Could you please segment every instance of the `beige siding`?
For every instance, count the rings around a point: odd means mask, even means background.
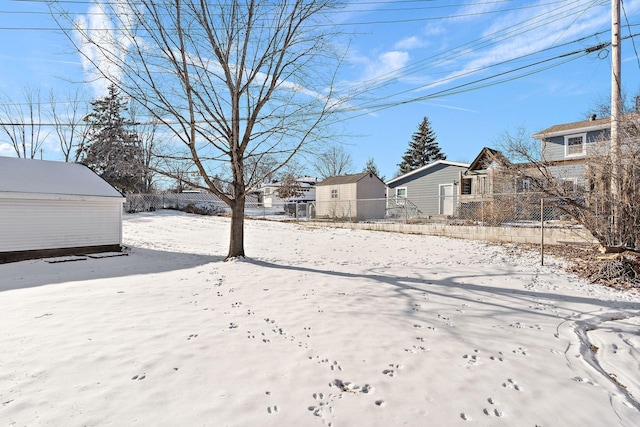
[[[104,198],[69,200],[36,200],[25,198],[0,198],[0,252],[64,248],[90,246],[122,244],[122,198]]]
[[[316,187],[316,217],[321,218],[325,217],[336,218],[365,219],[379,219],[384,218],[385,212],[385,185],[375,176],[367,177],[361,179],[356,183],[329,185],[323,185]],[[332,190],[338,190],[338,199],[331,198]]]

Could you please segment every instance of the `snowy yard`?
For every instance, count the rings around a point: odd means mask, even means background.
[[[246,222],[246,260],[223,263],[229,236],[229,219],[161,211],[125,216],[124,234],[129,256],[56,263],[39,260],[0,265],[0,425],[7,426],[393,426],[640,426],[640,294],[591,285],[562,271],[557,260],[548,260],[542,268],[537,254],[524,254],[479,242],[424,236],[338,229],[265,221]]]

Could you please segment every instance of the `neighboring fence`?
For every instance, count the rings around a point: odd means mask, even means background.
[[[184,193],[152,194],[127,194],[124,208],[125,212],[132,213],[154,211],[160,209],[172,209],[208,215],[219,215],[230,214],[230,209],[223,201],[212,193],[186,192]],[[308,216],[306,204],[286,203],[270,207],[264,207],[254,195],[246,198],[245,213],[247,217],[285,216],[304,219]]]
[[[593,238],[588,231],[579,226],[565,214],[562,200],[549,198],[537,193],[520,193],[486,196],[462,196],[423,198],[397,198],[335,201],[329,202],[288,203],[266,208],[254,196],[247,198],[245,213],[247,217],[258,218],[291,219],[305,221],[331,222],[332,226],[436,235],[494,241],[532,243],[538,242],[542,235],[540,231],[543,225],[544,241],[550,244],[573,242],[578,243],[593,243]],[[159,209],[174,209],[201,214],[222,215],[230,213],[229,207],[217,197],[208,193],[178,193],[180,194],[128,195],[125,207],[126,212],[152,211]]]
[[[281,216],[303,220],[325,220],[339,222],[383,221],[411,223],[443,223],[453,225],[498,226],[511,225],[515,226],[538,225],[543,218],[546,223],[571,223],[569,216],[565,214],[562,200],[548,198],[538,193],[518,193],[512,194],[428,197],[416,198],[390,198],[324,201],[318,201],[307,203],[285,203],[270,207],[264,207],[255,196],[247,197],[245,212],[248,217]],[[230,213],[228,206],[216,196],[211,193],[192,193],[162,194],[138,194],[126,195],[125,212],[150,211],[160,209],[176,209],[206,214],[225,214]],[[544,212],[541,208],[541,199],[544,199]]]

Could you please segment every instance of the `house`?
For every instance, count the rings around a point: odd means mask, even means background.
[[[419,216],[444,215],[453,215],[457,204],[457,199],[461,173],[467,170],[470,164],[439,160],[397,177],[387,182],[387,191],[388,205],[391,210],[395,206],[404,207],[408,201]]]
[[[299,194],[297,197],[281,198],[279,194],[279,191],[284,182],[277,180],[267,183],[263,183],[260,187],[258,196],[265,208],[277,207],[281,207],[286,203],[306,203],[314,201],[316,196],[315,187],[319,180],[318,178],[312,177],[303,177],[295,179]]]
[[[0,243],[0,263],[49,256],[115,251],[121,251],[122,235],[122,216],[124,196],[85,166],[79,164],[18,158],[0,157]]]
[[[558,124],[532,135],[531,137],[540,141],[542,158],[549,166],[552,175],[569,187],[574,189],[585,184],[586,169],[585,171],[586,160],[589,155],[594,155],[595,148],[598,143],[603,143],[607,146],[610,138],[611,118],[596,119],[596,115],[591,115],[588,120],[563,124]]]
[[[502,194],[505,190],[503,181],[504,177],[499,171],[500,165],[507,161],[503,154],[499,151],[488,147],[484,147],[468,167],[461,173],[460,180],[459,193],[461,202],[471,202],[491,196],[494,194]]]
[[[339,218],[363,220],[380,219],[385,218],[386,208],[386,202],[385,197],[386,187],[383,181],[373,173],[367,172],[362,173],[330,177],[316,184],[316,199],[314,215],[318,218]]]

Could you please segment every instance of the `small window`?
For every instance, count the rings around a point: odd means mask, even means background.
[[[577,189],[577,179],[573,178],[564,178],[566,179],[561,179],[559,182],[564,191],[569,193],[571,192],[575,192]]]
[[[582,134],[580,135],[571,135],[565,136],[565,157],[584,155],[585,153],[585,146],[586,134]]]
[[[462,181],[461,194],[468,195],[472,194],[471,191],[472,184],[471,183],[472,180],[470,179],[462,179]]]
[[[398,187],[400,188],[396,188],[396,197],[399,198],[406,198],[407,196],[407,191],[406,187]]]
[[[516,192],[521,193],[525,192],[529,192],[531,189],[531,184],[529,179],[518,179],[516,183]]]
[[[332,189],[331,192],[331,198],[333,199],[337,199],[338,197],[338,189]]]
[[[477,193],[478,194],[490,194],[490,190],[489,181],[488,177],[484,176],[480,177],[479,178],[479,187]]]

